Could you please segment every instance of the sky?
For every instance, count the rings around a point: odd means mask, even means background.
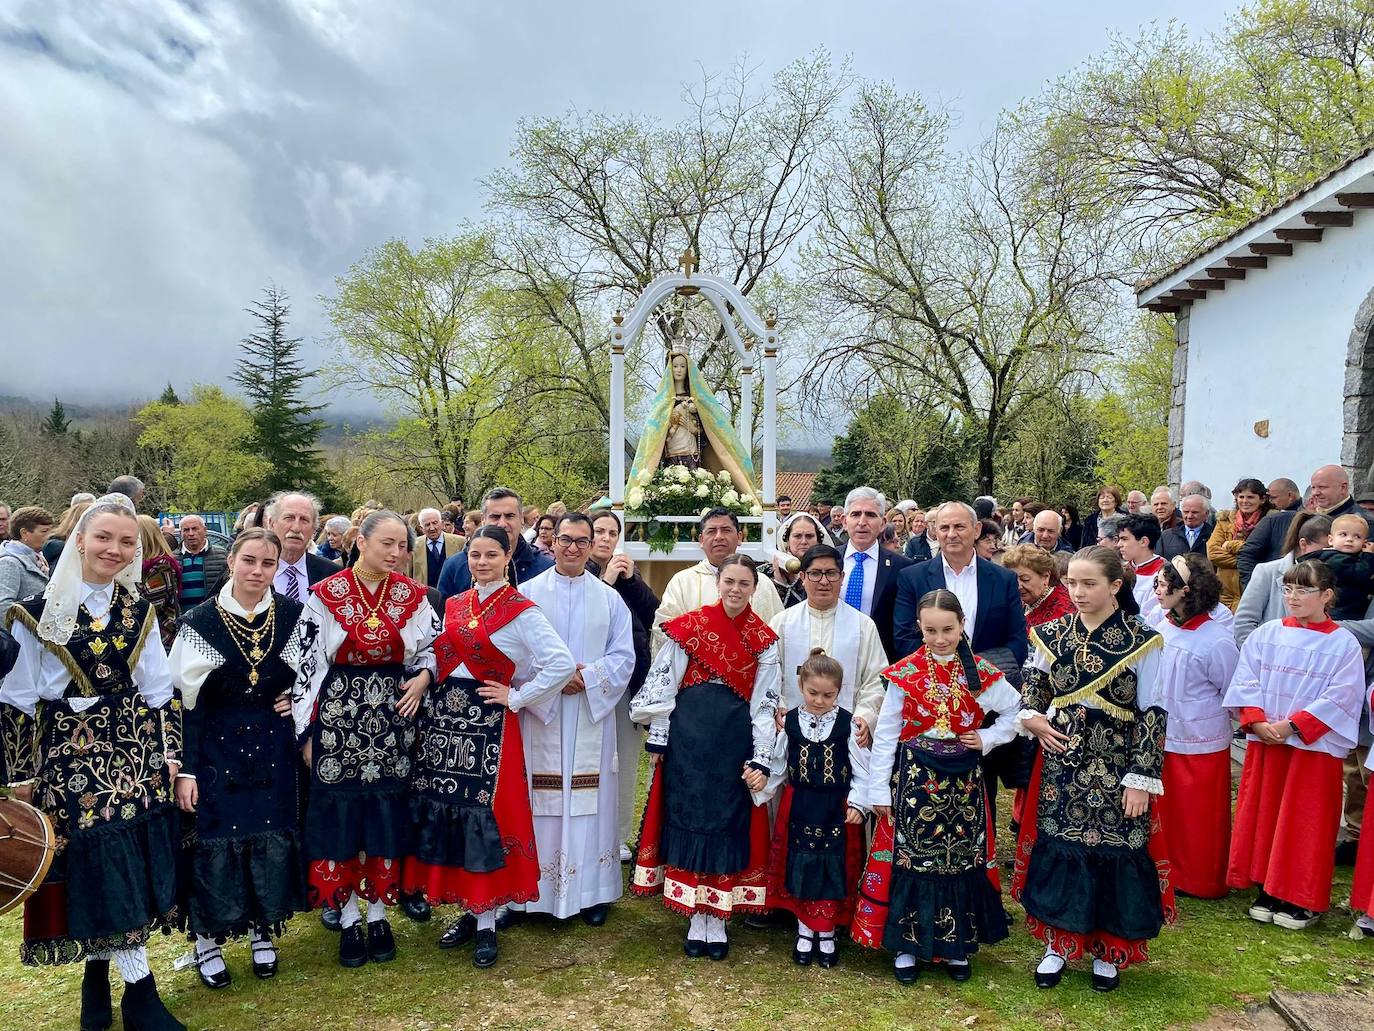
[[[164,387],[226,380],[250,325],[243,311],[270,280],[288,293],[311,360],[325,360],[329,346],[318,299],[370,247],[396,236],[419,242],[483,217],[483,178],[506,163],[520,119],[560,115],[571,110],[640,114],[671,121],[682,115],[682,85],[745,59],[765,76],[822,46],[858,73],[951,105],[959,119],[953,143],[972,146],[994,124],[998,113],[1150,20],[1178,19],[1199,37],[1220,27],[1239,0],[1155,0],[1148,4],[1089,0],[983,3],[748,2],[640,3],[452,2],[407,0],[0,0],[0,393],[86,402],[146,399]],[[367,410],[367,398],[335,400],[339,410]]]

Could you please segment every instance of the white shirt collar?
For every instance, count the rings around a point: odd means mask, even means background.
[[[113,582],[103,585],[95,585],[82,581],[82,604],[87,606],[89,611],[92,601],[97,601],[96,611],[108,610],[111,604],[114,586]]]
[[[207,537],[207,541],[200,551],[196,552],[190,552],[183,542],[180,550],[182,554],[194,557],[206,554],[210,549],[210,544]]]
[[[839,713],[838,707],[833,708],[826,713],[818,715],[807,712],[804,708],[799,707],[797,711],[799,725],[803,734],[809,741],[816,742],[822,741],[832,733]]]
[[[232,615],[244,619],[253,618],[265,611],[272,603],[272,593],[270,589],[265,593],[263,598],[250,613],[233,597],[232,588],[232,581],[227,581],[221,589],[217,597],[219,604]]]
[[[876,560],[878,556],[880,545],[879,540],[875,539],[873,543],[867,549],[863,549],[863,553],[871,559]],[[851,540],[846,544],[845,559],[859,552],[860,549],[855,548]]]
[[[309,553],[305,551],[295,563],[282,562],[281,567],[283,569],[288,567],[296,569],[303,579],[306,578],[306,557]]]
[[[967,575],[976,570],[978,559],[976,553],[970,559],[967,565],[962,571],[956,573],[951,566],[943,550],[940,557],[946,577],[962,577]]]
[[[476,589],[478,593],[479,600],[485,600],[491,596],[502,587],[508,585],[505,580],[501,580],[483,585],[477,585]]]

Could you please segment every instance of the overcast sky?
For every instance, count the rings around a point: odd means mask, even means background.
[[[370,246],[389,238],[441,235],[482,214],[481,178],[506,162],[518,119],[579,109],[678,117],[682,83],[746,57],[766,75],[820,46],[852,60],[855,72],[950,103],[961,117],[955,142],[969,145],[994,123],[997,113],[1105,47],[1110,33],[1133,33],[1146,19],[1180,18],[1199,36],[1220,26],[1235,0],[1154,0],[1149,4],[1088,0],[949,4],[825,2],[568,3],[383,0],[0,0],[0,393],[82,400],[133,399],[226,377],[248,325],[241,310],[270,278],[293,296],[297,332],[313,342],[324,332],[315,299]]]

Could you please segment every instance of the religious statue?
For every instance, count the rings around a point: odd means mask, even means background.
[[[654,396],[630,472],[630,481],[640,480],[645,472],[651,475],[662,465],[682,465],[692,470],[705,468],[713,472],[728,471],[734,488],[741,494],[756,493],[753,459],[733,429],[728,414],[709,388],[700,372],[687,354],[675,349],[670,354],[662,383]]]

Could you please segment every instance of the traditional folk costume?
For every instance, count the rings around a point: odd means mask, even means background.
[[[291,721],[273,710],[277,699],[293,689],[300,658],[295,630],[303,605],[269,591],[252,611],[245,610],[233,597],[231,581],[216,596],[185,615],[169,661],[184,706],[185,746],[181,776],[196,780],[195,843],[186,893],[202,974],[214,988],[229,983],[218,946],[228,938],[251,933],[254,968],[258,976],[273,976],[277,965],[272,936],[281,934],[286,919],[307,908],[301,855],[295,738]]]
[[[891,820],[880,820],[860,885],[860,901],[850,933],[859,944],[895,953],[900,969],[912,969],[918,961],[941,961],[965,968],[980,944],[995,944],[1008,936],[1008,918],[1002,903],[995,854],[994,823],[980,766],[980,755],[1015,737],[1020,698],[996,666],[977,656],[968,665],[955,656],[936,656],[925,646],[885,671],[886,695],[876,729],[867,795],[868,806],[891,806]],[[982,735],[983,753],[964,746],[957,735],[976,730]],[[988,712],[998,713],[992,725],[983,727]]]
[[[704,560],[673,575],[666,587],[652,627],[651,645],[656,656],[668,641],[663,625],[670,620],[718,602],[719,598],[715,567]],[[766,625],[784,609],[772,580],[760,576],[749,606]]]
[[[1360,647],[1351,633],[1330,620],[1304,625],[1288,617],[1262,624],[1246,640],[1223,703],[1237,714],[1243,730],[1258,722],[1290,721],[1297,731],[1282,744],[1266,744],[1250,734],[1240,782],[1227,881],[1232,888],[1260,887],[1262,895],[1250,915],[1284,923],[1276,904],[1319,913],[1329,908],[1334,861],[1334,847],[1342,810],[1343,760],[1356,744],[1365,695],[1364,666]]]
[[[297,743],[311,742],[311,780],[304,832],[304,851],[309,864],[308,887],[310,905],[343,907],[341,924],[346,930],[359,920],[352,899],[367,898],[369,924],[385,921],[384,905],[398,901],[401,861],[411,850],[409,790],[417,725],[397,712],[401,684],[422,669],[435,670],[431,646],[440,626],[422,585],[393,571],[374,589],[364,589],[350,567],[314,584],[297,629],[302,662],[292,702]]]
[[[1063,583],[1055,583],[1048,588],[1043,596],[1025,609],[1027,629],[1073,614],[1077,611]],[[1027,793],[1027,787],[1018,787],[1014,791],[1010,828],[1014,837],[1018,833],[1022,821]],[[1031,739],[1029,760],[1033,769],[1038,759],[1040,746],[1038,741]]]
[[[444,630],[434,643],[438,679],[422,703],[411,803],[415,829],[414,849],[405,860],[401,882],[406,893],[421,892],[434,904],[457,904],[494,924],[495,907],[538,898],[540,878],[519,714],[532,703],[556,696],[575,669],[572,657],[536,605],[507,584],[497,583],[471,589],[447,601]],[[487,679],[512,686],[507,707],[486,701],[477,691]]]
[[[615,709],[625,692],[636,661],[630,612],[615,590],[590,573],[568,578],[553,568],[525,583],[521,591],[539,606],[581,669],[586,690],[575,694],[553,694],[526,707],[520,717],[530,779],[536,841],[542,862],[538,898],[525,906],[528,912],[548,913],[560,919],[618,900],[623,893]]]
[[[1158,796],[1164,793],[1162,776],[1167,719],[1160,690],[1160,637],[1137,617],[1116,611],[1094,630],[1088,630],[1077,614],[1033,628],[1020,720],[1040,713],[1070,739],[1064,753],[1041,752],[1033,775],[1018,845],[1012,895],[1025,907],[1029,930],[1061,961],[1094,956],[1094,974],[1115,981],[1116,970],[1148,959],[1147,943],[1174,914],[1173,893],[1161,842],[1151,837],[1158,824],[1152,811],[1131,819],[1124,815],[1123,788],[1131,787]]]
[[[771,795],[781,787],[769,861],[768,894],[771,906],[788,911],[798,918],[798,945],[793,958],[800,964],[809,965],[812,951],[819,947],[821,967],[831,967],[837,963],[834,938],[837,926],[848,925],[853,915],[855,891],[863,861],[864,837],[862,824],[846,824],[847,809],[852,806],[864,812],[869,751],[859,746],[852,713],[839,705],[820,715],[797,708],[790,709],[776,738],[773,767],[766,793]]]
[[[141,561],[138,556],[107,585],[83,584],[75,534],[70,535],[44,598],[32,598],[12,606],[6,617],[20,652],[0,692],[5,712],[7,769],[14,782],[33,777],[33,802],[52,819],[58,848],[46,879],[25,905],[21,962],[31,966],[86,961],[82,991],[82,1026],[108,1027],[112,1018],[107,969],[112,959],[127,986],[121,1005],[126,1028],[185,1029],[162,1007],[144,949],[153,929],[170,932],[176,922],[177,813],[168,766],[181,751],[182,722],[153,608],[137,591]]]
[[[634,721],[651,726],[645,748],[664,756],[654,770],[631,887],[639,895],[663,894],[665,907],[694,919],[688,940],[703,941],[708,917],[719,922],[710,927],[718,945],[725,943],[723,922],[737,911],[762,912],[767,908],[766,871],[769,831],[765,806],[759,805],[741,778],[745,763],[767,774],[776,738],[775,718],[780,684],[776,635],[750,607],[731,619],[718,602],[668,621],[662,626],[669,642],[659,651],[643,688],[630,704]]]
[[[839,602],[827,611],[814,608],[808,602],[783,610],[770,620],[769,625],[777,635],[782,685],[781,707],[790,711],[802,705],[797,671],[817,647],[844,667],[844,677],[837,704],[862,719],[871,730],[877,719],[883,696],[882,672],[889,664],[874,620],[852,606]]]
[[[1175,890],[1199,898],[1221,898],[1227,894],[1226,872],[1230,841],[1231,803],[1231,720],[1222,700],[1240,657],[1231,631],[1206,613],[1201,613],[1180,625],[1165,617],[1156,628],[1165,642],[1160,657],[1160,691],[1168,718],[1162,779],[1165,794],[1155,801]]]

